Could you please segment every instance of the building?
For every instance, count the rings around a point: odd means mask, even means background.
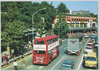
[[[74,11],[70,10],[70,14],[77,14],[88,15],[90,14],[90,11],[86,11],[82,10],[78,11]]]
[[[97,18],[95,17],[86,17],[72,16],[66,16],[62,18],[65,18],[65,20],[68,25],[70,30],[76,32],[74,31],[78,31],[83,32],[83,30],[89,31],[93,29],[96,30],[97,30],[97,25],[98,27],[97,22]],[[57,15],[54,20],[52,26],[52,28],[54,28],[56,23],[59,21],[59,16]],[[71,27],[71,28],[70,29],[70,27]]]
[[[70,25],[72,27],[72,31],[73,30],[81,29],[80,30],[86,29],[90,29],[94,27],[97,27],[97,18],[95,17],[85,17],[71,16],[66,16],[65,19],[66,23]]]
[[[70,23],[75,25],[74,26],[75,28],[76,26],[75,27],[76,23],[77,25],[78,23],[80,28],[80,24],[83,24],[83,28],[86,23],[88,25],[85,27],[97,27],[97,19],[94,17],[84,17],[72,16],[66,16],[65,19],[66,23]]]

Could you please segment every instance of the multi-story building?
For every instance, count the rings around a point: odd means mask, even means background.
[[[74,11],[70,10],[70,14],[78,14],[89,15],[90,13],[90,11],[86,11],[82,10],[78,11]]]
[[[68,25],[70,30],[73,31],[78,31],[76,30],[83,31],[84,30],[89,31],[93,29],[93,28],[97,28],[97,18],[95,17],[86,17],[72,16],[65,16],[66,25],[67,23]],[[54,28],[56,26],[54,26],[57,22],[59,19],[57,16],[53,22],[52,28],[53,27]]]
[[[83,17],[71,16],[66,16],[65,19],[66,23],[74,24],[73,28],[74,27],[97,27],[97,19],[94,17]],[[78,26],[75,25],[79,24],[78,25]]]
[[[65,20],[68,25],[70,25],[72,31],[80,30],[81,31],[86,30],[90,30],[95,27],[97,27],[97,18],[93,17],[85,17],[71,16],[67,16],[66,15]]]

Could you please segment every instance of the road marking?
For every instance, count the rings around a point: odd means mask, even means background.
[[[59,62],[58,63],[57,62],[55,66],[53,66],[51,70],[55,68],[56,65],[64,58],[64,55],[63,58],[59,60]]]
[[[44,66],[41,66],[37,69],[41,70]]]
[[[84,54],[81,59],[80,63],[77,70],[79,70],[83,60],[83,58]]]
[[[31,65],[26,68],[28,69],[34,66],[35,65]]]
[[[77,70],[79,70],[83,60],[83,58],[84,54],[81,59],[80,63]],[[88,39],[86,43],[85,44],[87,44],[89,39]],[[85,46],[86,46],[87,45],[85,45]]]

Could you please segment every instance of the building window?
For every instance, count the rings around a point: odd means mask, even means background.
[[[78,22],[78,19],[77,20]]]
[[[76,21],[76,19],[73,20]]]

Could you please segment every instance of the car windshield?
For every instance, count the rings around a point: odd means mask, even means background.
[[[87,57],[86,60],[89,61],[96,61],[96,58],[94,57]]]
[[[67,68],[71,68],[71,65],[64,64],[60,67]]]
[[[92,47],[86,47],[86,49],[92,49]]]
[[[93,41],[89,41],[89,43],[93,43]]]
[[[94,46],[92,44],[88,44],[87,46]]]

